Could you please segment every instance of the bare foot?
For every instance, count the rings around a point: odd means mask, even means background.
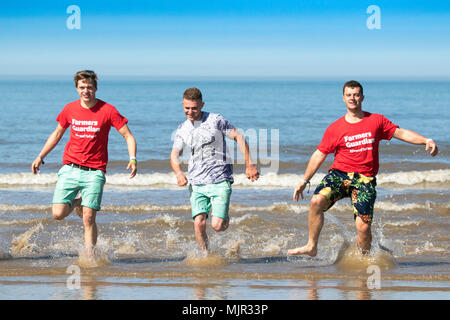
[[[317,248],[313,248],[307,245],[306,246],[300,247],[293,249],[288,250],[288,255],[297,255],[306,254],[312,257],[315,257],[317,254]]]
[[[72,202],[72,209],[74,209],[77,215],[81,218],[83,218],[82,206],[81,205],[82,199],[80,195],[79,197],[75,198]]]

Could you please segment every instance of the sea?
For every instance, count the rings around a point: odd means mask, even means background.
[[[333,154],[329,155],[312,180],[303,200],[292,201],[293,190],[302,177],[309,159],[319,143],[327,126],[346,113],[342,97],[342,85],[347,80],[241,79],[100,79],[97,97],[113,105],[129,120],[128,125],[137,142],[138,173],[134,179],[129,178],[127,145],[122,136],[112,127],[109,137],[109,159],[101,211],[97,212],[98,242],[94,260],[87,259],[83,247],[83,223],[75,213],[60,222],[52,218],[51,201],[69,131],[46,158],[37,175],[32,175],[30,166],[57,125],[56,117],[67,103],[78,99],[73,79],[49,78],[1,78],[0,84],[0,300],[365,300],[448,300],[450,296],[450,147],[450,81],[360,80],[364,87],[363,110],[382,114],[402,128],[413,130],[434,140],[439,148],[439,154],[432,158],[422,145],[411,145],[395,139],[380,142],[380,169],[377,178],[377,199],[372,227],[373,247],[369,255],[361,256],[356,248],[356,233],[350,198],[342,199],[326,213],[317,256],[288,256],[286,250],[307,244],[309,203],[315,188],[332,164]],[[228,149],[234,169],[234,181],[231,199],[229,228],[224,232],[216,232],[207,224],[211,253],[206,257],[200,255],[195,240],[187,187],[179,187],[169,162],[175,129],[186,119],[181,103],[184,89],[197,86],[202,92],[206,111],[221,114],[246,136],[253,158],[262,174],[254,183],[246,179],[242,156],[234,142],[228,139]],[[183,156],[183,170],[187,170],[187,156]]]

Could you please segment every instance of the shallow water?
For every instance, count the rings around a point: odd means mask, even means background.
[[[208,82],[197,83],[208,92],[209,111],[221,112],[238,127],[279,130],[279,158],[274,171],[265,170],[256,183],[245,180],[242,165],[236,162],[228,230],[219,234],[207,228],[212,253],[205,259],[199,255],[194,236],[187,189],[177,187],[175,176],[169,171],[170,135],[183,118],[175,93],[192,84],[183,82],[147,83],[130,83],[133,94],[116,91],[120,83],[104,83],[103,92],[129,119],[129,125],[138,142],[139,173],[131,180],[125,170],[126,146],[122,138],[112,130],[110,137],[110,160],[101,211],[96,215],[99,235],[95,261],[86,259],[83,249],[83,224],[74,213],[61,222],[52,218],[50,205],[65,140],[49,156],[39,175],[29,173],[29,166],[56,124],[54,119],[64,103],[74,100],[72,84],[54,83],[61,91],[34,106],[39,87],[46,83],[0,82],[0,99],[7,99],[11,92],[20,92],[21,102],[11,106],[4,101],[5,126],[0,129],[0,149],[5,156],[0,167],[0,299],[242,299],[448,299],[450,295],[449,217],[450,213],[450,156],[447,139],[450,124],[447,83],[368,83],[366,99],[371,111],[385,114],[394,122],[432,137],[438,142],[441,151],[437,158],[428,157],[421,146],[413,146],[394,141],[380,144],[381,161],[373,226],[373,250],[369,256],[361,257],[355,247],[355,227],[349,199],[343,199],[326,213],[317,257],[289,257],[286,250],[307,244],[307,218],[311,194],[331,163],[329,158],[312,180],[311,190],[299,204],[292,202],[293,189],[301,178],[307,162],[327,125],[343,112],[338,83]],[[387,87],[397,87],[396,94],[386,105],[379,94]],[[410,112],[407,119],[398,111],[406,108],[403,100],[414,93],[418,102],[408,106]],[[327,113],[317,107],[314,93],[318,90],[323,93],[323,103],[328,103]],[[260,152],[258,166],[267,169],[271,166],[262,160],[271,153]],[[223,98],[229,92],[240,98],[238,106]],[[162,107],[169,111],[167,117],[154,124]],[[147,101],[158,101],[160,108],[149,108]],[[136,91],[143,99],[130,105]],[[12,121],[11,114],[24,118],[22,123]],[[426,120],[420,113],[424,104],[428,107]],[[15,146],[15,161],[9,160],[11,147]],[[275,95],[276,88],[283,89],[284,95]],[[30,113],[30,104],[40,111]],[[257,120],[251,110],[259,110]],[[151,89],[158,86],[158,97]],[[439,99],[432,93],[440,89]],[[287,122],[285,114],[292,115]]]
[[[362,257],[356,249],[354,224],[350,204],[343,200],[325,214],[325,224],[320,239],[318,256],[314,258],[301,256],[293,257],[286,255],[287,249],[305,244],[307,237],[307,201],[296,205],[288,200],[291,189],[254,189],[237,187],[233,190],[230,226],[224,233],[215,233],[208,227],[212,254],[205,258],[200,255],[196,246],[189,206],[182,199],[187,197],[187,190],[164,190],[167,198],[178,199],[168,206],[158,201],[133,204],[122,192],[106,187],[104,202],[108,203],[98,215],[97,222],[99,231],[98,248],[94,262],[87,260],[83,252],[83,228],[81,220],[74,213],[63,221],[52,220],[50,205],[44,203],[52,196],[52,186],[39,191],[41,205],[2,205],[0,228],[1,249],[0,270],[1,283],[9,288],[1,298],[6,299],[38,298],[63,299],[298,299],[403,299],[401,292],[408,292],[408,298],[431,299],[448,298],[450,288],[448,226],[448,189],[433,194],[433,202],[424,202],[423,194],[431,191],[416,185],[415,189],[398,192],[380,188],[373,227],[374,247],[370,256]],[[72,290],[67,288],[67,282],[71,275],[66,270],[73,265],[80,267],[81,288]],[[135,190],[136,200],[147,195],[152,200],[161,190]],[[379,274],[379,289],[372,286],[374,272]],[[270,204],[270,197],[282,198],[283,193],[286,200]],[[267,199],[267,203],[259,203],[251,197]],[[379,247],[388,248],[390,253]]]

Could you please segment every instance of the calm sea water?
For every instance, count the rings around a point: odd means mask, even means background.
[[[372,256],[361,258],[355,251],[355,229],[349,200],[342,200],[326,214],[317,258],[286,257],[287,249],[305,244],[307,239],[307,217],[311,192],[299,204],[291,202],[292,193],[326,127],[346,112],[342,97],[342,81],[100,81],[97,96],[115,106],[127,118],[138,145],[139,174],[131,180],[125,170],[128,157],[125,140],[112,128],[110,135],[109,153],[110,159],[102,209],[97,218],[99,230],[98,259],[94,265],[83,259],[83,228],[80,219],[74,215],[61,222],[52,219],[50,204],[68,133],[48,157],[38,176],[32,176],[29,167],[56,126],[56,117],[66,103],[78,99],[72,81],[67,81],[30,80],[0,81],[0,105],[2,110],[0,132],[0,287],[0,299],[115,299],[333,299],[448,299],[450,295],[449,223],[450,167],[449,136],[450,118],[450,82],[363,81],[365,95],[364,110],[383,114],[396,124],[435,139],[441,152],[435,159],[427,155],[422,146],[408,145],[399,141],[381,142],[381,170],[378,176],[378,196],[373,227],[374,247]],[[207,259],[198,258],[186,188],[178,188],[168,160],[172,144],[172,133],[185,118],[180,100],[185,89],[194,86],[201,88],[206,104],[204,110],[221,114],[246,134],[263,175],[256,184],[246,181],[236,147],[229,151],[236,155],[230,227],[225,233],[215,233],[208,229],[213,254]],[[73,265],[81,267],[81,289],[69,289],[67,268]],[[379,267],[381,285],[374,289],[368,284],[371,266]],[[331,155],[312,181],[312,191],[331,164]],[[380,249],[380,245],[391,249],[391,255]]]

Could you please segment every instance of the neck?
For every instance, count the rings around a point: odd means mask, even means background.
[[[92,100],[86,101],[86,102],[82,100],[80,100],[81,102],[82,107],[90,109],[91,108],[96,105],[97,101],[97,99],[95,98]]]
[[[345,118],[348,122],[352,123],[356,123],[360,121],[364,118],[364,113],[361,108],[358,110],[347,110],[347,115],[346,113]]]
[[[198,118],[199,119],[191,120],[192,124],[193,123],[197,121],[201,121],[203,117],[203,112],[201,112]]]

